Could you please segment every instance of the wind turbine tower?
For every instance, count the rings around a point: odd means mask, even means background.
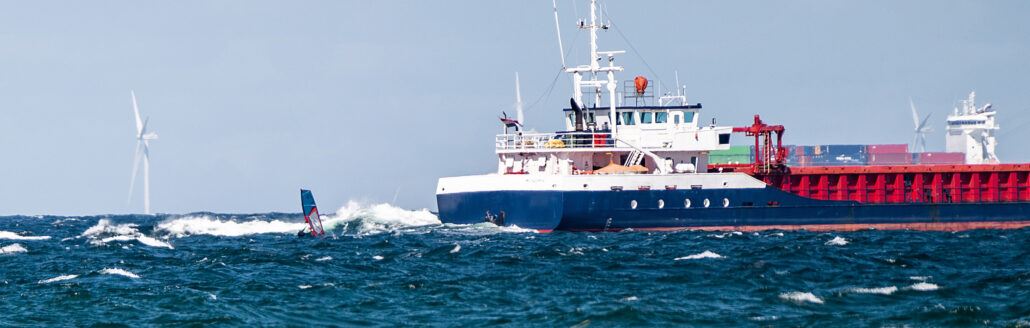
[[[909,99],[915,128],[914,131],[914,136],[912,148],[916,153],[926,152],[926,135],[928,132],[932,132],[932,127],[927,125],[928,120],[932,113],[927,114],[922,120],[920,120],[915,106],[911,99]]]
[[[147,130],[149,117],[143,120],[141,118],[134,91],[130,91],[135,115],[137,145],[134,160],[132,176],[130,186],[128,199],[131,200],[141,158],[143,163],[144,191],[144,213],[150,215],[149,175],[149,140],[153,140],[158,138],[156,133]]]

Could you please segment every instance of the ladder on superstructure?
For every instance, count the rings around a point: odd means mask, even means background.
[[[643,159],[645,154],[643,152],[633,149],[627,157],[626,161],[623,165],[628,167],[634,165],[639,165]]]

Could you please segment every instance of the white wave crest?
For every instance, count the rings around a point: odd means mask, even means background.
[[[165,247],[171,249],[175,249],[172,245],[166,242],[150,237],[140,234],[136,239],[140,242],[148,246],[155,247]]]
[[[780,298],[786,300],[796,302],[809,302],[817,304],[822,304],[825,302],[813,294],[809,292],[791,292],[787,293],[783,293],[779,295]]]
[[[342,226],[346,230],[355,230],[359,233],[365,234],[378,233],[401,228],[441,224],[440,220],[426,209],[418,210],[407,210],[384,203],[369,206],[365,206],[355,201],[350,201],[347,205],[340,208],[336,213],[323,216],[323,224],[326,229],[334,229]]]
[[[62,275],[60,276],[48,279],[38,281],[38,284],[45,284],[59,281],[70,280],[78,277],[78,275]]]
[[[23,236],[13,232],[5,231],[0,231],[0,239],[17,240],[43,240],[50,239],[50,236]]]
[[[932,276],[910,276],[909,278],[912,280],[922,281],[926,281],[932,278]]]
[[[17,243],[9,245],[1,247],[0,248],[0,254],[7,254],[24,253],[28,251],[24,247]]]
[[[114,224],[108,219],[100,219],[97,224],[89,228],[80,235],[79,238],[85,238],[89,239],[91,244],[96,245],[104,245],[110,242],[117,241],[121,242],[135,240],[146,246],[157,247],[165,247],[171,249],[175,249],[172,245],[164,241],[151,237],[145,235],[137,229],[138,225],[133,223],[118,224]]]
[[[450,252],[451,254],[456,253],[457,253],[461,250],[461,246],[459,245],[455,245],[455,246]]]
[[[687,256],[675,258],[674,261],[685,260],[703,259],[710,258],[722,258],[723,256],[713,252],[706,250],[704,252]]]
[[[190,216],[172,219],[159,223],[154,230],[165,232],[178,238],[190,235],[199,235],[204,234],[209,235],[235,237],[256,234],[296,232],[305,226],[301,222],[288,222],[277,220],[265,221],[256,219],[249,221],[220,220],[207,215]]]
[[[905,288],[908,289],[918,291],[931,291],[939,289],[939,286],[932,283],[920,282],[907,287]]]
[[[835,236],[834,238],[826,242],[824,245],[833,246],[843,246],[848,244],[849,242],[845,239],[839,236]]]
[[[329,261],[333,259],[331,256],[324,256],[326,257],[321,257],[315,260],[316,261],[320,261],[318,262],[325,261]]]
[[[848,290],[851,292],[856,293],[873,294],[877,294],[888,295],[892,294],[899,289],[895,286],[887,286],[889,287],[869,288],[852,288]]]
[[[105,268],[100,272],[103,274],[108,274],[119,275],[135,279],[141,278],[139,276],[133,273],[123,269],[117,268]]]

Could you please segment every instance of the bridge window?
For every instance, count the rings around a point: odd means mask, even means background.
[[[667,123],[667,118],[668,114],[665,112],[656,112],[655,114],[655,118],[654,123]]]
[[[719,134],[719,144],[729,144],[730,142],[730,134],[726,133],[728,134]]]
[[[640,120],[641,124],[651,124],[652,122],[652,113],[650,112],[641,112],[640,115]]]
[[[634,113],[632,112],[621,112],[623,113],[619,113],[617,125],[635,125]]]
[[[696,113],[689,111],[685,111],[684,113],[683,111],[684,117],[683,122],[686,123],[692,122],[694,119],[694,114]]]

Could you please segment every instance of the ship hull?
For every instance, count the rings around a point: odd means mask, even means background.
[[[441,222],[465,224],[483,222],[486,213],[505,213],[505,224],[543,231],[561,230],[573,231],[664,230],[691,229],[748,231],[773,229],[792,230],[844,231],[866,229],[899,229],[952,231],[984,228],[995,229],[1030,227],[1030,202],[928,203],[866,204],[850,201],[829,201],[804,198],[771,187],[759,188],[709,190],[689,190],[529,191],[509,190],[437,194]]]

